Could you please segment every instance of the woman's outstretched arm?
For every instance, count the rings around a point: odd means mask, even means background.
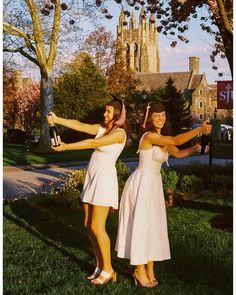
[[[93,135],[96,135],[100,126],[102,125],[98,124],[89,124],[83,123],[77,120],[71,119],[66,119],[59,117],[56,116],[55,113],[51,112],[47,115],[47,120],[49,124],[53,124],[52,123],[61,125],[66,127],[77,131],[82,132]]]
[[[210,125],[204,124],[201,126],[193,129],[184,133],[174,136],[163,136],[153,132],[149,133],[145,136],[144,141],[146,141],[146,144],[157,145],[163,146],[170,145],[178,146],[183,144],[189,141],[193,138],[200,134],[200,133],[207,134],[211,133],[212,126]]]
[[[83,140],[79,142],[67,144],[62,142],[60,146],[56,147],[53,147],[53,150],[58,151],[75,150],[88,149],[92,149],[97,147],[109,145],[117,143],[121,143],[124,142],[125,138],[125,132],[121,130],[116,130],[118,131],[113,131],[110,133],[99,138],[95,139],[89,139]]]
[[[182,158],[187,157],[193,154],[198,152],[200,147],[200,145],[199,144],[195,144],[194,146],[187,148],[183,149],[179,149],[175,146],[171,146],[171,145],[166,146],[166,150],[172,155],[177,158]]]

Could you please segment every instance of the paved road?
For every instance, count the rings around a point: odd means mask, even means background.
[[[16,167],[10,166],[4,167],[3,172],[3,199],[25,196],[29,194],[33,194],[44,191],[49,191],[52,186],[57,187],[61,182],[61,176],[69,173],[72,169],[76,169],[83,168],[87,166],[87,162],[82,162],[78,163],[66,163],[53,165],[41,166],[26,166]],[[170,166],[175,165],[184,165],[193,162],[209,163],[209,157],[206,155],[197,155],[182,159],[170,158],[169,161]],[[125,160],[132,172],[138,164],[137,158],[129,160]],[[213,164],[226,164],[227,162],[231,162],[233,160],[213,159]]]

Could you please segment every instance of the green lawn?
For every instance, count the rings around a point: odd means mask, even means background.
[[[26,150],[26,146],[22,145],[4,144],[3,149],[3,165],[6,166],[24,165],[35,164],[57,163],[64,162],[73,162],[80,161],[89,160],[90,156],[91,156],[92,150],[68,151],[61,153],[56,152],[45,154],[33,153]],[[126,149],[122,152],[121,157],[131,157],[136,156],[136,149]]]
[[[160,283],[157,288],[150,290],[134,286],[131,274],[133,269],[126,260],[116,258],[115,252],[112,251],[113,266],[118,273],[118,280],[117,284],[110,283],[105,286],[93,286],[85,279],[86,275],[92,272],[94,264],[94,260],[87,234],[83,227],[83,214],[77,200],[70,201],[71,195],[64,196],[58,195],[53,197],[45,195],[37,197],[30,201],[23,200],[4,205],[4,229],[3,233],[4,249],[4,295],[17,294],[28,295],[41,294],[55,295],[106,294],[152,294],[175,295],[224,295],[232,294],[232,260],[233,244],[231,226],[229,231],[214,228],[210,225],[216,217],[225,218],[221,220],[232,219],[232,196],[217,197],[213,193],[192,202],[186,202],[181,205],[167,210],[172,260],[156,263],[156,270]],[[117,224],[117,214],[112,213],[108,221],[108,230],[111,236],[112,250],[114,247]]]

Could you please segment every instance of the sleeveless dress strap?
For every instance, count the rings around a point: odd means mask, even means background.
[[[140,145],[143,138],[147,133],[150,133],[150,131],[148,131],[144,133],[141,137],[139,141],[139,144],[138,149],[136,153],[138,154],[140,151]]]
[[[125,130],[122,128],[118,128],[113,131],[119,130],[122,130],[125,134],[125,138],[124,142],[126,142],[127,138],[127,134]],[[122,142],[122,144],[123,144],[123,143]]]

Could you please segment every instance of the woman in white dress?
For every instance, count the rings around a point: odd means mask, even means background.
[[[106,222],[110,207],[118,209],[118,184],[115,164],[126,143],[126,133],[124,129],[126,116],[125,103],[117,99],[111,101],[106,105],[104,115],[104,124],[85,124],[80,121],[60,118],[51,112],[47,117],[49,123],[59,124],[72,129],[90,134],[95,135],[95,139],[87,139],[79,142],[67,144],[63,143],[58,147],[52,148],[56,151],[87,149],[95,149],[90,160],[87,171],[83,191],[81,197],[83,204],[85,215],[84,223],[89,232],[89,236],[91,240],[96,261],[96,267],[93,274],[87,278],[95,285],[104,284],[111,280],[114,282],[116,281],[116,274],[112,267],[110,249],[110,240],[106,230]]]
[[[163,103],[154,103],[147,108],[144,125],[147,123],[146,131],[140,139],[139,148],[139,165],[135,171],[129,177],[125,185],[121,200],[119,214],[119,222],[116,246],[117,256],[121,258],[126,258],[130,260],[130,264],[136,266],[134,274],[135,283],[145,287],[155,287],[158,283],[155,277],[154,270],[154,261],[162,261],[170,258],[170,253],[167,226],[165,203],[161,176],[160,171],[163,162],[167,161],[169,153],[176,157],[180,158],[185,157],[199,151],[200,148],[198,144],[188,148],[180,150],[174,146],[178,145],[182,145],[196,136],[200,133],[210,133],[211,129],[210,125],[204,124],[200,127],[176,136],[162,136],[162,129],[166,121],[166,115]]]

